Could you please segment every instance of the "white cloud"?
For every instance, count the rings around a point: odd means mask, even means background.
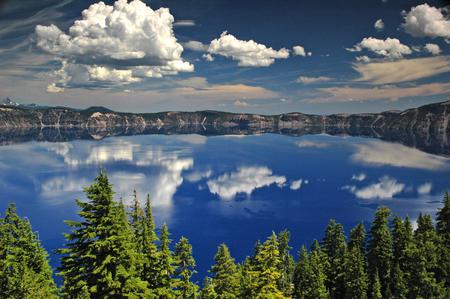
[[[160,77],[166,75],[173,75],[179,72],[191,72],[195,68],[191,64],[182,60],[181,55],[184,49],[177,41],[172,30],[174,19],[167,8],[153,10],[143,2],[139,0],[135,0],[128,3],[126,0],[117,0],[112,7],[101,2],[90,5],[88,9],[82,11],[82,18],[74,22],[67,34],[63,32],[55,25],[46,26],[36,25],[37,44],[41,49],[58,57],[64,61],[57,84],[61,87],[72,82],[74,76],[84,77],[81,83],[96,81],[121,82],[129,83],[138,81],[138,77]]]
[[[356,146],[356,152],[351,156],[351,160],[368,165],[377,166],[390,165],[388,166],[425,169],[430,170],[439,170],[448,169],[450,160],[442,157],[425,153],[416,149],[399,144],[379,141],[369,141],[369,142],[362,144]]]
[[[55,83],[51,83],[53,84],[48,85],[46,91],[49,93],[59,93],[64,92],[64,88],[58,87]]]
[[[251,105],[247,102],[242,100],[236,100],[233,104],[234,106],[241,107],[248,107]]]
[[[296,145],[301,148],[325,148],[329,146],[329,144],[327,143],[312,141],[306,140],[296,141]]]
[[[269,48],[252,40],[244,41],[245,40],[240,40],[225,31],[221,34],[219,38],[212,40],[209,46],[208,51],[210,54],[219,55],[232,58],[234,60],[238,61],[238,66],[251,67],[266,67],[272,65],[275,61],[275,59],[285,59],[289,57],[289,50],[283,48],[279,50],[275,50],[270,47]]]
[[[210,54],[208,53],[206,53],[202,55],[202,59],[203,58],[207,61],[211,62],[214,61],[214,57]]]
[[[366,179],[366,174],[362,173],[358,173],[360,174],[354,174],[351,179],[354,180],[358,181],[362,181]]]
[[[212,180],[208,180],[207,184],[210,192],[217,195],[223,199],[227,200],[231,200],[239,193],[243,193],[250,195],[255,189],[276,184],[280,187],[285,184],[286,180],[285,176],[279,176],[273,175],[271,170],[267,167],[256,166],[252,167],[241,167],[235,172],[228,174],[224,174]]]
[[[440,45],[429,43],[427,43],[424,47],[424,49],[428,52],[433,55],[439,55],[442,51],[439,46]]]
[[[189,173],[184,176],[187,181],[192,182],[192,183],[197,182],[205,178],[209,178],[211,177],[213,173],[212,170],[208,169],[209,170],[201,171],[196,171]]]
[[[357,56],[356,59],[357,62],[368,63],[372,60],[367,56],[365,55],[362,56]]]
[[[177,135],[176,138],[178,140],[189,143],[199,145],[205,144],[207,140],[207,137],[203,135],[195,134],[185,134],[183,135]]]
[[[344,186],[343,189],[346,189],[353,193],[357,197],[363,199],[391,199],[397,194],[404,190],[405,186],[404,184],[400,183],[394,178],[387,176],[385,176],[380,178],[378,183],[375,183],[359,189],[354,186]]]
[[[388,38],[384,40],[379,39],[371,37],[363,39],[360,43],[356,44],[353,48],[349,48],[346,50],[353,52],[360,52],[365,49],[378,55],[391,59],[397,59],[401,58],[405,55],[411,54],[412,50],[408,46],[401,43],[398,39],[394,38]]]
[[[208,45],[206,45],[201,42],[192,40],[185,43],[183,45],[186,49],[190,49],[190,50],[199,52],[203,52],[207,51],[208,47]]]
[[[354,70],[360,73],[360,77],[355,81],[364,81],[376,84],[386,84],[411,81],[420,79],[444,73],[450,72],[450,56],[438,56],[436,57],[432,57],[409,59],[405,59],[394,61],[388,61],[369,63],[355,63],[353,66]]]
[[[332,78],[324,76],[312,77],[303,76],[299,76],[296,81],[298,83],[300,83],[305,85],[310,84],[314,84],[318,83],[327,82],[332,80]]]
[[[402,25],[406,32],[415,37],[427,37],[434,38],[441,37],[446,39],[450,38],[450,20],[448,12],[444,9],[431,6],[425,3],[412,8],[408,13],[404,12],[404,22]]]
[[[180,27],[188,27],[195,26],[196,24],[194,20],[180,20],[176,21],[173,25],[173,26]]]
[[[298,45],[293,47],[293,51],[294,55],[299,56],[304,56],[302,57],[308,56],[312,56],[312,52],[306,52],[303,46]]]
[[[425,195],[430,193],[432,189],[432,183],[428,182],[426,183],[425,183],[421,185],[417,188],[417,192],[421,195]]]
[[[298,179],[300,180],[295,180],[291,182],[290,187],[291,190],[299,190],[301,188],[303,181],[302,179]]]
[[[374,28],[378,31],[382,31],[384,29],[385,25],[382,19],[378,19],[374,24]]]

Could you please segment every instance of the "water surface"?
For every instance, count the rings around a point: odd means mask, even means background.
[[[193,245],[199,273],[196,278],[200,280],[207,273],[218,245],[223,242],[228,244],[234,257],[239,260],[250,254],[257,239],[263,239],[273,231],[288,229],[292,234],[292,244],[296,252],[303,243],[310,244],[314,238],[321,238],[328,219],[333,218],[342,223],[347,231],[359,222],[370,223],[376,208],[381,205],[389,206],[394,213],[415,220],[420,212],[434,213],[440,205],[443,192],[450,187],[450,162],[448,158],[428,153],[397,143],[368,138],[322,135],[309,135],[298,137],[269,134],[259,135],[232,135],[206,137],[199,135],[147,135],[114,137],[101,140],[74,140],[66,142],[29,142],[0,146],[0,207],[3,211],[9,202],[16,201],[19,214],[28,217],[47,250],[51,252],[65,243],[62,234],[68,230],[63,220],[76,218],[77,207],[73,199],[84,199],[82,188],[88,186],[101,167],[105,168],[114,186],[116,197],[130,204],[132,191],[136,189],[140,198],[144,199],[147,193],[151,194],[157,226],[167,223],[175,241],[184,234]],[[57,265],[57,256],[51,254],[53,267]]]

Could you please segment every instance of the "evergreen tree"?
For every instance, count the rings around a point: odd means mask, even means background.
[[[328,266],[326,270],[327,280],[327,286],[331,298],[342,298],[345,293],[344,275],[345,271],[344,266],[344,257],[346,250],[346,241],[342,225],[337,223],[332,219],[328,223],[322,245],[323,250],[326,254],[328,259]]]
[[[299,260],[295,268],[294,281],[294,298],[299,299],[308,298],[328,298],[329,294],[325,284],[326,279],[325,272],[325,268],[326,264],[323,262],[327,259],[325,255],[318,246],[308,255],[305,247],[303,246],[299,253]],[[318,244],[317,240],[314,244]]]
[[[376,270],[374,274],[373,282],[372,286],[371,295],[371,299],[383,299],[381,288],[380,278],[378,272],[378,270]]]
[[[367,298],[368,284],[368,279],[366,271],[366,265],[365,258],[361,250],[360,246],[353,246],[350,250],[345,253],[345,259],[344,264],[345,272],[344,276],[345,286],[345,298],[350,299],[363,299]]]
[[[195,273],[195,268],[196,264],[194,259],[192,255],[192,247],[187,238],[182,237],[175,247],[175,258],[177,266],[175,273],[176,276],[179,280],[178,288],[180,295],[178,296],[184,299],[189,298],[194,298],[196,295],[197,287],[191,280],[192,275]]]
[[[131,295],[148,294],[146,283],[140,280],[136,268],[136,250],[132,240],[132,232],[122,204],[118,206],[113,200],[113,194],[112,187],[104,171],[100,171],[93,184],[85,190],[88,202],[76,201],[81,210],[78,215],[83,219],[79,222],[75,221],[66,221],[73,231],[65,236],[68,242],[60,252],[63,256],[61,260],[60,274],[64,281],[64,295],[69,298],[84,298],[88,296],[92,298],[123,298]]]
[[[156,233],[151,204],[150,197],[148,194],[147,196],[144,213],[144,219],[143,232],[142,234],[144,262],[142,274],[143,280],[147,281],[151,290],[157,289],[160,285],[159,283],[160,267],[161,266],[159,252],[156,243],[158,240]]]
[[[402,299],[407,298],[407,286],[405,276],[403,271],[400,266],[398,262],[396,262],[394,267],[392,270],[392,281],[391,286],[392,294],[393,298],[398,299]]]
[[[450,196],[448,192],[445,192],[443,202],[444,206],[437,211],[436,218],[436,228],[439,239],[439,248],[438,252],[439,256],[439,268],[436,274],[438,279],[445,282],[445,286],[450,296]]]
[[[16,213],[16,209],[14,204],[10,204],[7,209],[4,218],[0,219],[0,298],[18,298],[22,299],[47,298],[57,298],[57,289],[52,277],[52,272],[48,262],[48,256],[46,251],[42,248],[37,234],[33,232],[29,220],[20,218]]]
[[[217,294],[219,298],[237,298],[239,291],[239,280],[237,268],[235,262],[230,253],[228,248],[225,244],[221,244],[218,248],[218,250],[214,258],[215,262],[210,271],[212,275],[212,284],[213,284],[215,293]]]
[[[293,277],[294,265],[294,261],[292,256],[289,251],[293,248],[289,246],[290,236],[289,231],[285,230],[280,232],[278,236],[280,260],[279,268],[278,269],[281,275],[278,284],[278,288],[282,291],[285,296],[291,296],[293,289],[293,283],[292,281]]]
[[[374,220],[371,227],[368,248],[368,253],[369,273],[375,273],[375,269],[378,273],[380,282],[381,282],[381,293],[383,297],[389,297],[390,293],[389,284],[391,277],[390,273],[393,257],[393,245],[392,236],[388,225],[391,212],[387,207],[381,207],[376,211]],[[372,283],[374,286],[376,277],[372,277]]]
[[[349,250],[353,250],[351,249],[356,248],[362,253],[360,254],[365,255],[366,239],[366,231],[364,225],[360,223],[350,231],[350,236],[349,245],[348,243]]]
[[[200,295],[201,299],[215,299],[219,297],[215,291],[215,289],[213,281],[210,277],[206,277],[204,281],[203,287]]]
[[[171,241],[170,238],[170,234],[168,230],[168,227],[164,224],[162,228],[160,239],[159,252],[159,273],[157,279],[158,279],[157,283],[156,292],[158,298],[174,298],[175,296],[174,287],[178,284],[178,280],[173,277],[176,270],[176,262],[170,248]]]
[[[281,276],[279,269],[281,261],[280,260],[279,245],[277,235],[274,232],[262,245],[255,258],[257,282],[256,298],[284,298],[283,293],[278,288],[278,283]]]

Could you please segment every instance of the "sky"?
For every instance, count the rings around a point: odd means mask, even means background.
[[[405,109],[450,99],[450,1],[356,0],[259,0],[237,1],[215,0],[112,1],[0,0],[0,99],[8,97],[18,102],[86,108],[92,106],[104,106],[117,111],[137,112],[215,110],[252,113],[275,114],[295,111],[319,114],[372,112]]]

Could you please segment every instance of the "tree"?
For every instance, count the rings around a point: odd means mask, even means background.
[[[218,248],[218,250],[214,258],[215,262],[210,271],[212,275],[212,284],[213,284],[215,293],[221,298],[237,298],[239,291],[239,279],[236,265],[234,260],[232,257],[228,248],[225,244],[221,244]]]
[[[214,284],[211,278],[210,277],[206,277],[204,281],[202,290],[201,291],[201,299],[214,299],[218,298],[218,296],[214,288]]]
[[[158,240],[156,233],[151,204],[150,197],[148,194],[147,196],[144,213],[144,222],[142,236],[142,240],[143,244],[142,248],[144,257],[144,262],[142,274],[142,279],[148,282],[150,290],[154,290],[159,286],[160,262],[159,263],[160,258],[158,250],[156,243]]]
[[[326,229],[325,236],[322,243],[322,250],[327,255],[328,261],[328,266],[326,270],[327,280],[327,287],[330,293],[330,298],[341,298],[345,295],[344,275],[345,269],[343,268],[344,264],[344,257],[346,250],[346,241],[342,225],[337,223],[334,219],[329,221]]]
[[[389,286],[389,282],[391,278],[390,271],[392,267],[393,251],[393,245],[392,236],[388,224],[391,213],[389,209],[385,207],[381,207],[376,211],[374,220],[370,231],[368,249],[368,253],[369,273],[374,273],[377,271],[379,276],[378,278],[381,283],[381,295],[384,297],[389,297],[390,291]],[[372,283],[374,286],[376,277],[372,277]]]
[[[446,289],[450,291],[450,196],[447,191],[444,196],[443,203],[443,207],[439,209],[436,215],[436,228],[439,239],[439,247],[438,251],[439,257],[439,268],[436,275],[439,280],[445,281],[445,285]]]
[[[396,262],[393,269],[392,270],[392,281],[391,285],[392,293],[393,298],[398,299],[402,299],[407,298],[407,286],[405,276],[403,271],[400,266],[398,262]]]
[[[14,204],[10,204],[7,209],[4,218],[0,219],[0,293],[2,298],[22,298],[26,299],[43,298],[57,298],[57,289],[52,277],[52,272],[48,262],[48,253],[42,248],[37,234],[33,232],[29,220],[20,218],[16,213],[16,208]]]
[[[356,248],[363,254],[361,255],[365,255],[366,239],[366,231],[364,225],[360,223],[350,231],[350,236],[349,245],[348,243],[349,250],[353,250],[351,249]]]
[[[299,260],[295,268],[294,281],[294,298],[300,299],[319,298],[328,298],[329,294],[325,284],[326,278],[324,270],[325,270],[326,263],[325,265],[326,257],[318,246],[308,254],[304,245],[299,252]],[[314,244],[318,244],[317,240]]]
[[[82,209],[79,213],[82,221],[66,221],[73,231],[65,236],[68,242],[65,247],[59,251],[62,255],[60,271],[64,281],[64,295],[69,298],[90,297],[94,298],[123,297],[131,294],[140,295],[148,294],[147,284],[139,278],[136,267],[136,248],[132,242],[133,237],[123,205],[119,205],[113,201],[113,190],[105,173],[102,169],[92,185],[84,190],[88,201],[84,202],[77,200],[77,204]]]
[[[345,299],[363,299],[367,298],[368,284],[368,279],[366,271],[366,266],[365,257],[361,251],[361,248],[358,246],[353,246],[350,250],[345,253],[344,265],[345,271],[344,277],[345,285]]]
[[[376,270],[374,274],[373,282],[371,290],[371,299],[383,299],[381,288],[380,278],[378,272],[378,270]]]
[[[192,255],[192,247],[187,238],[182,237],[175,247],[175,259],[177,267],[175,274],[179,281],[178,285],[178,289],[180,292],[180,297],[185,299],[188,298],[194,298],[197,291],[197,287],[191,280],[192,275],[195,273],[195,268],[196,264],[194,259]]]
[[[176,263],[170,247],[171,242],[170,238],[170,234],[167,226],[163,224],[160,238],[159,253],[159,273],[157,277],[158,281],[157,280],[156,293],[158,298],[174,298],[175,296],[174,289],[178,282],[173,276],[176,270]]]
[[[291,296],[293,289],[293,283],[292,281],[293,277],[294,265],[294,261],[292,256],[289,251],[293,248],[289,246],[290,235],[289,231],[285,230],[278,234],[278,238],[279,248],[278,248],[280,256],[280,261],[278,269],[281,275],[278,284],[278,288],[282,291],[285,296]]]

